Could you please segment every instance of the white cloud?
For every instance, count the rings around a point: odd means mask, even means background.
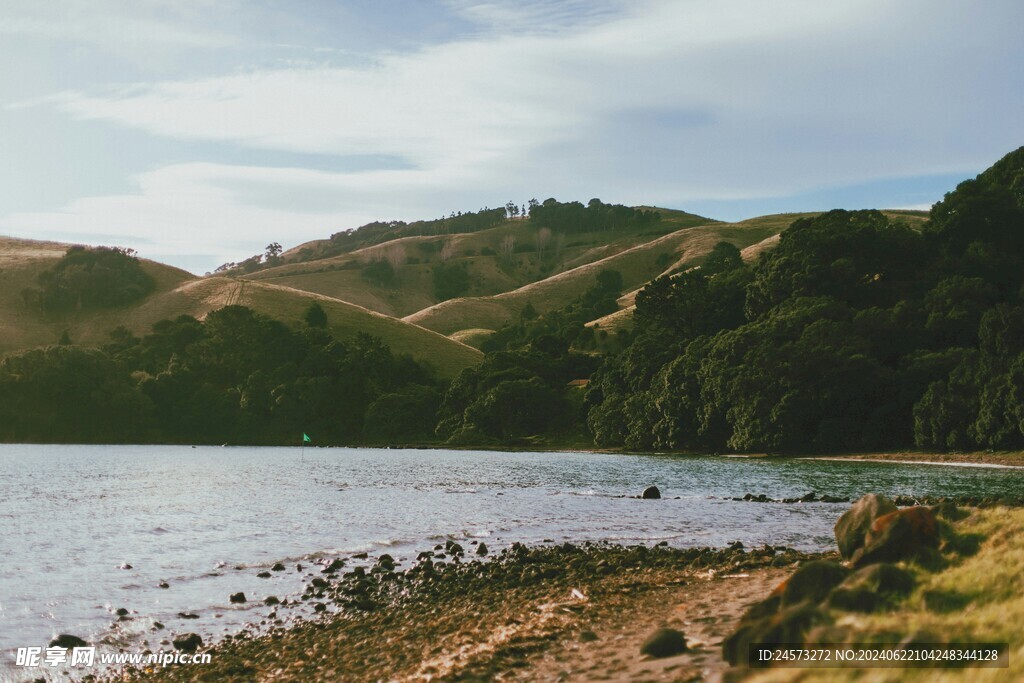
[[[343,175],[296,169],[261,168],[210,164],[179,164],[142,174],[136,178],[137,193],[79,199],[60,211],[14,214],[0,220],[0,230],[15,236],[59,235],[69,241],[85,241],[97,235],[106,243],[139,248],[141,255],[157,259],[171,255],[206,254],[209,267],[259,252],[265,244],[275,240],[292,244],[314,237],[325,237],[341,228],[375,220],[390,208],[385,201],[374,201]],[[272,189],[300,187],[304,193],[324,193],[340,197],[335,209],[316,213],[270,208],[253,201],[251,197]]]
[[[4,2],[0,9],[3,19],[0,23],[0,34],[29,36],[54,40],[86,43],[106,51],[119,52],[129,47],[135,53],[160,47],[220,47],[236,44],[236,38],[226,32],[211,28],[209,21],[211,12],[229,10],[226,2],[217,3],[212,0],[177,0],[173,4],[156,0],[91,0],[87,3],[70,0],[47,0],[43,2]]]
[[[555,3],[458,2],[457,11],[490,28],[482,34],[405,53],[380,52],[355,66],[301,66],[136,86],[111,92],[64,94],[56,104],[74,117],[115,123],[178,139],[224,141],[261,149],[340,155],[387,155],[408,160],[408,169],[331,174],[309,171],[185,164],[141,175],[138,195],[79,200],[59,214],[8,216],[4,226],[116,224],[127,232],[158,225],[166,238],[225,252],[236,242],[313,238],[373,218],[427,216],[488,201],[537,195],[647,203],[789,195],[817,187],[980,168],[1019,142],[1024,125],[1017,113],[1024,102],[1016,30],[1024,11],[1009,2],[971,6],[969,32],[957,2],[694,0],[678,2],[604,4],[574,21]],[[325,208],[319,213],[303,209],[303,194]],[[280,200],[259,202],[258,186]]]
[[[369,66],[279,69],[130,88],[115,94],[78,94],[64,98],[63,107],[78,118],[112,121],[172,137],[235,141],[249,146],[334,154],[386,154],[407,157],[419,168],[451,177],[497,173],[522,151],[575,142],[581,154],[611,135],[629,137],[629,122],[609,131],[606,124],[612,114],[627,108],[706,108],[716,120],[701,132],[668,131],[667,141],[701,153],[711,139],[731,165],[738,162],[727,140],[743,142],[741,150],[761,170],[766,159],[824,157],[833,149],[860,157],[859,151],[888,152],[891,158],[874,170],[875,175],[913,173],[922,162],[898,163],[889,139],[943,135],[989,104],[973,107],[969,98],[950,99],[940,87],[947,66],[954,75],[964,52],[956,43],[937,45],[919,35],[907,34],[909,16],[875,0],[835,3],[788,0],[770,3],[735,0],[656,4],[648,11],[559,36],[507,35],[435,45],[410,54],[383,54]],[[820,170],[793,168],[764,182],[792,192],[820,178]],[[831,174],[863,179],[866,164],[844,159]],[[735,173],[712,173],[720,192],[735,192]],[[936,138],[939,149],[950,142]]]
[[[508,34],[515,32],[546,33],[564,32],[568,29],[591,25],[637,10],[640,6],[627,0],[447,0],[447,4],[458,16],[494,31]]]

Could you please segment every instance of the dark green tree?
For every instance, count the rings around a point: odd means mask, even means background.
[[[77,309],[109,308],[129,304],[147,296],[155,287],[155,281],[142,267],[133,250],[117,248],[101,247],[89,248],[77,246],[70,248],[58,262],[38,276],[39,289],[28,289],[23,291],[23,296],[29,304],[38,306],[48,311],[61,312]]]
[[[434,296],[439,301],[443,301],[463,295],[468,291],[470,284],[469,272],[464,264],[440,264],[434,268],[433,273]]]
[[[315,301],[307,307],[304,317],[304,321],[310,328],[326,328],[328,322],[326,313],[320,303]]]

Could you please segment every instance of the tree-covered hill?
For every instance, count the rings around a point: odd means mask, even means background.
[[[793,452],[907,447],[938,448],[1022,448],[1024,439],[1024,148],[1011,153],[975,179],[963,182],[935,206],[923,230],[914,230],[875,211],[837,211],[799,220],[750,266],[737,261],[727,268],[697,270],[657,280],[636,296],[636,334],[630,347],[601,366],[588,394],[589,422],[598,445],[640,448]]]
[[[1024,449],[1024,147],[949,193],[925,216],[913,212],[845,211],[766,217],[736,224],[697,223],[688,215],[625,213],[590,233],[583,205],[547,204],[561,213],[551,224],[588,241],[542,278],[491,296],[454,296],[472,278],[489,239],[508,248],[485,257],[496,268],[502,258],[517,258],[516,238],[532,234],[533,268],[544,264],[551,237],[536,238],[548,226],[517,219],[457,236],[408,235],[326,259],[353,259],[363,292],[404,287],[405,264],[385,258],[396,245],[436,255],[417,286],[455,297],[400,320],[327,296],[279,284],[319,274],[313,262],[270,267],[248,278],[192,278],[140,261],[139,268],[153,277],[154,290],[136,301],[43,310],[8,286],[0,302],[19,326],[15,349],[55,342],[57,330],[70,331],[64,344],[9,354],[0,365],[0,439],[289,442],[302,425],[314,424],[327,443],[445,443],[465,445],[584,445],[638,449],[799,453],[903,448],[952,449]],[[8,242],[0,274],[20,292],[63,258],[66,246]],[[59,434],[45,429],[63,410],[69,415]],[[513,268],[502,271],[506,284],[520,277]],[[457,340],[473,341],[485,354]]]

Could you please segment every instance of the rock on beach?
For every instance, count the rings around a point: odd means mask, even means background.
[[[188,653],[194,653],[203,643],[202,639],[197,633],[187,633],[172,639],[172,643],[176,650]]]
[[[684,633],[670,628],[660,628],[650,635],[642,644],[640,650],[641,654],[657,658],[669,657],[686,652],[687,645]]]
[[[856,550],[863,545],[868,532],[873,522],[878,518],[897,510],[896,505],[888,498],[875,494],[867,494],[855,502],[851,508],[840,517],[834,528],[835,535],[840,552],[844,559],[850,559]]]

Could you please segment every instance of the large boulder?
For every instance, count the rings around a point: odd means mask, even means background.
[[[819,607],[819,603],[850,575],[850,570],[836,562],[825,560],[819,560],[806,563],[784,581],[778,585],[766,599],[752,606],[743,616],[738,627],[723,643],[723,655],[731,665],[746,664],[749,646],[802,642],[806,634],[812,629],[829,623],[828,615]]]
[[[641,497],[643,499],[660,499],[661,497],[660,491],[657,486],[649,486],[642,492]]]
[[[904,559],[909,559],[937,549],[940,541],[940,535],[938,521],[930,507],[917,506],[888,513],[875,519],[868,531],[863,546],[854,552],[851,561],[856,568],[879,562],[892,562]]]
[[[872,524],[878,517],[897,511],[896,506],[889,498],[875,494],[867,494],[856,501],[850,509],[840,517],[834,528],[836,540],[841,554],[844,559],[850,559],[857,550],[862,547],[868,532]]]
[[[930,508],[936,517],[953,522],[965,518],[969,513],[959,508],[954,501],[948,500],[943,500]]]

